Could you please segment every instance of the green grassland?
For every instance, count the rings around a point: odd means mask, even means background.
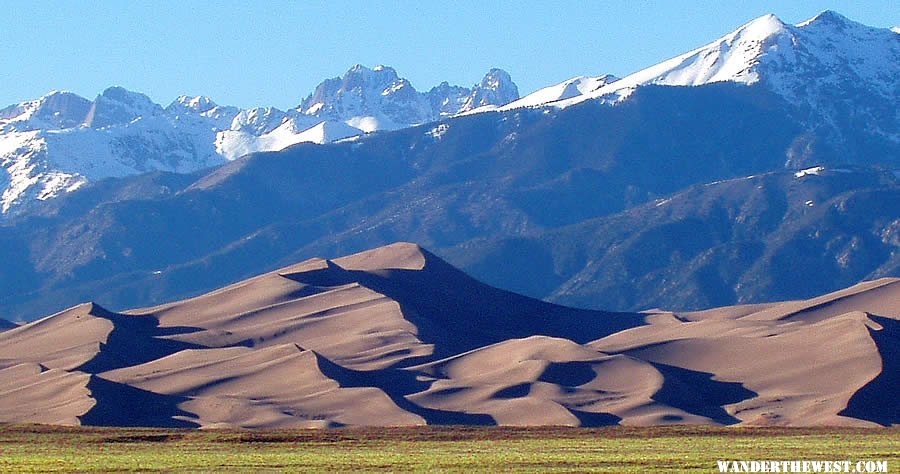
[[[210,431],[124,428],[69,428],[28,425],[0,425],[0,472],[174,471],[201,472],[241,471],[246,472],[402,472],[406,471],[495,472],[527,471],[536,472],[717,472],[716,460],[887,460],[891,471],[900,470],[900,429],[814,429],[677,427],[655,428],[505,428],[441,427],[401,428],[347,428],[323,430],[267,431]]]

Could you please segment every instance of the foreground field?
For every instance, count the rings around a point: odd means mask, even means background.
[[[66,428],[29,425],[0,425],[0,472],[169,471],[291,471],[314,472],[369,471],[453,471],[704,472],[717,472],[716,460],[886,460],[892,471],[900,467],[900,429],[748,429],[700,427],[579,429],[575,428],[488,428],[446,427],[272,431],[263,432],[93,428]]]

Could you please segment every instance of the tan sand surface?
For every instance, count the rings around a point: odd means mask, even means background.
[[[520,425],[701,424],[878,426],[900,423],[897,392],[900,333],[900,279],[880,279],[808,300],[717,308],[693,312],[651,311],[636,315],[564,308],[483,285],[414,244],[400,243],[333,260],[311,259],[191,299],[116,314],[90,302],[0,334],[0,421],[37,423],[268,428],[455,423]]]

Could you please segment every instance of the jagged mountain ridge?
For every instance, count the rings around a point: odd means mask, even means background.
[[[490,70],[480,82],[471,88],[450,85],[445,82],[424,93],[417,92],[407,80],[399,77],[393,68],[380,66],[370,69],[357,64],[343,76],[324,81],[296,108],[300,113],[338,121],[345,121],[367,132],[375,130],[402,128],[411,125],[425,123],[444,117],[470,111],[478,107],[489,105],[501,105],[518,99],[518,89],[506,72],[495,68]]]
[[[392,68],[381,66],[370,69],[357,64],[341,78],[324,81],[298,108],[283,111],[270,107],[247,109],[218,105],[209,98],[201,96],[180,96],[164,109],[144,95],[113,86],[91,101],[69,92],[54,91],[39,99],[12,105],[0,110],[0,164],[5,172],[0,175],[0,210],[3,214],[14,213],[60,194],[76,190],[89,181],[155,171],[184,173],[214,166],[253,152],[278,150],[300,142],[326,143],[367,132],[403,128],[467,111],[475,107],[518,98],[518,91],[507,73],[493,68],[481,82],[470,88],[442,85],[426,93],[418,93],[407,80],[400,78]]]

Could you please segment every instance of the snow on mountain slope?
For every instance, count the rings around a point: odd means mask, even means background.
[[[703,47],[625,77],[619,83],[612,87],[618,89],[646,84],[693,86],[723,81],[730,81],[751,84],[759,81],[759,72],[754,66],[759,62],[759,58],[769,49],[790,51],[790,45],[783,42],[788,27],[772,14],[755,19],[737,30]]]
[[[70,92],[60,91],[53,91],[39,99],[12,105],[0,110],[0,133],[15,131],[23,131],[72,127],[80,125],[89,111],[92,105],[90,101]]]
[[[615,82],[618,78],[609,74],[595,77],[580,76],[568,80],[561,83],[541,89],[517,100],[508,103],[503,109],[513,109],[523,107],[532,107],[571,98],[577,97],[591,93],[608,84]]]
[[[362,130],[353,127],[342,122],[328,121],[323,121],[318,124],[296,135],[296,143],[308,142],[322,144],[331,142],[363,134]]]
[[[457,114],[476,104],[501,104],[519,98],[516,86],[504,71],[494,68],[473,88],[451,86],[445,83],[426,94],[419,93],[391,68],[382,65],[371,69],[357,64],[341,78],[325,80],[298,108],[284,111],[269,106],[244,110],[229,106],[220,106],[206,96],[180,96],[164,109],[143,94],[112,86],[91,101],[70,92],[54,91],[36,100],[27,101],[0,109],[0,196],[0,214],[13,214],[35,203],[76,189],[90,181],[110,177],[118,177],[156,170],[184,173],[216,165],[252,152],[276,151],[300,142],[325,143],[379,130],[391,130],[432,121],[444,116]]]
[[[895,31],[869,27],[852,21],[832,11],[826,11],[798,25],[788,25],[773,15],[765,15],[706,45],[589,91],[579,86],[576,91],[569,88],[582,78],[576,78],[542,90],[500,109],[507,110],[515,107],[549,105],[564,107],[594,99],[615,103],[630,95],[636,87],[647,85],[696,86],[719,82],[732,82],[750,85],[759,84],[776,93],[798,108],[811,126],[827,126],[838,133],[843,125],[864,122],[872,124],[872,132],[894,142],[900,142],[900,117],[895,106],[900,98],[900,40]]]
[[[225,162],[207,143],[212,143],[215,133],[209,129],[182,126],[167,116],[137,117],[125,125],[106,125],[100,129],[81,127],[6,133],[0,136],[0,165],[7,176],[0,175],[2,194],[0,198],[0,211],[7,213],[17,206],[51,198],[61,193],[73,191],[89,181],[110,177],[118,177],[156,170],[184,173]]]
[[[229,129],[238,115],[245,112],[233,106],[220,106],[214,102],[209,97],[201,96],[188,96],[182,95],[165,108],[166,112],[179,120],[199,119],[203,121],[209,122],[209,126],[218,129]]]
[[[278,151],[292,145],[304,142],[322,144],[354,136],[364,134],[362,130],[340,122],[326,120],[310,127],[306,122],[309,117],[293,117],[285,120],[281,125],[270,131],[261,135],[255,135],[241,130],[227,130],[218,133],[215,142],[217,152],[228,159],[235,159],[246,154],[263,151]]]
[[[859,24],[831,11],[826,11],[811,19],[794,26],[788,25],[773,15],[765,15],[746,24],[729,34],[707,45],[633,74],[595,92],[593,96],[598,97],[618,89],[648,84],[674,85],[683,86],[725,81],[753,84],[761,81],[792,99],[797,99],[798,85],[814,75],[822,76],[821,82],[835,83],[838,75],[848,75],[859,81],[869,84],[881,93],[896,93],[897,74],[890,74],[900,68],[900,45],[897,38],[888,31]]]

